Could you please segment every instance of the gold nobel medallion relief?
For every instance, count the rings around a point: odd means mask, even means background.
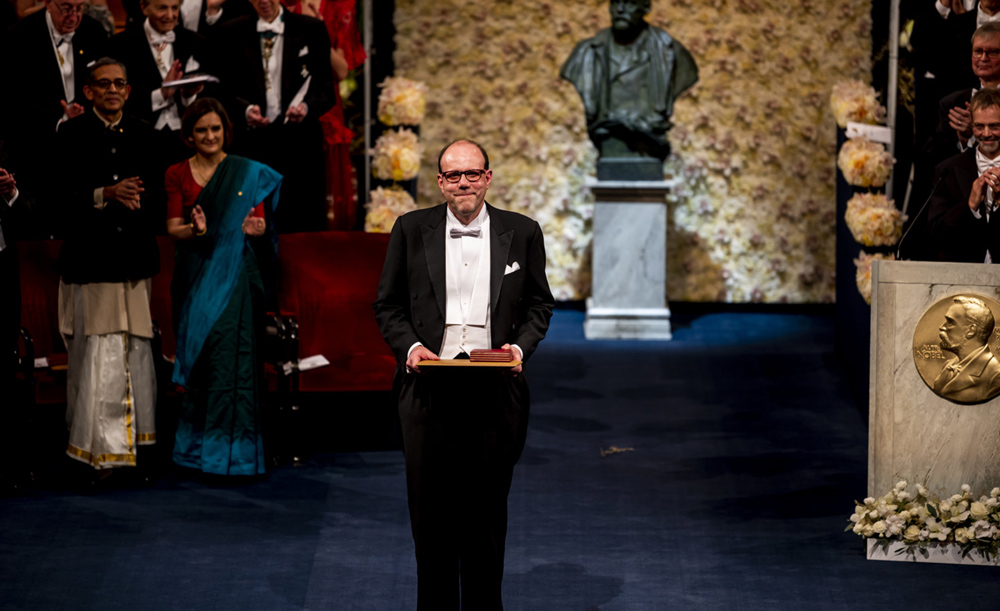
[[[972,294],[958,294],[940,300],[927,309],[916,326],[913,339],[914,363],[923,380],[935,394],[954,403],[969,404],[985,402],[1000,394],[1000,362],[995,355],[1000,354],[1000,331],[995,323],[1000,319],[1000,302],[982,295]]]

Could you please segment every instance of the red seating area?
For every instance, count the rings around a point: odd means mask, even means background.
[[[281,314],[296,317],[299,330],[299,357],[323,354],[331,365],[301,373],[299,390],[307,392],[373,391],[390,389],[394,370],[394,358],[379,334],[371,304],[375,300],[389,235],[355,232],[319,232],[281,235],[279,249],[278,303]],[[65,350],[58,332],[57,311],[58,276],[54,268],[60,245],[58,241],[19,242],[22,291],[22,325],[28,329],[34,342],[36,356],[64,362]],[[173,244],[169,238],[160,236],[161,272],[154,278],[151,303],[152,314],[161,329],[163,354],[172,355],[176,346],[172,331],[170,285],[173,266]]]

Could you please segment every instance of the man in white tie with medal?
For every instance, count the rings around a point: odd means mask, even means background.
[[[930,242],[928,252],[935,252],[939,261],[985,263],[1000,262],[1000,215],[996,212],[1000,200],[1000,91],[993,89],[982,89],[973,96],[970,108],[972,119],[972,129],[977,145],[939,164],[936,171],[935,186],[929,203],[928,222]]]
[[[271,166],[284,176],[276,222],[279,233],[326,230],[326,204],[321,127],[317,119],[333,105],[334,98],[329,36],[322,21],[285,10],[277,0],[251,0],[257,15],[235,20],[224,25],[219,33],[222,56],[219,66],[222,85],[230,99],[227,104],[236,123],[234,143],[235,152]]]
[[[87,79],[87,65],[103,55],[107,44],[107,33],[98,22],[83,14],[87,4],[85,0],[45,0],[45,10],[36,12],[22,19],[7,36],[3,48],[3,64],[10,71],[5,77],[6,82],[30,87],[30,94],[13,95],[11,90],[0,96],[0,120],[12,150],[21,162],[20,182],[36,195],[36,209],[40,217],[52,218],[53,207],[58,204],[48,188],[52,182],[48,175],[54,161],[52,154],[57,129],[64,122],[83,113],[87,104],[83,92]],[[32,232],[47,236],[52,228],[45,226]]]
[[[507,519],[507,499],[514,467],[524,447],[529,407],[528,385],[521,364],[507,371],[493,369],[420,367],[421,361],[466,358],[476,349],[510,349],[515,360],[528,361],[547,331],[554,303],[545,274],[544,240],[539,224],[526,216],[492,207],[484,201],[492,178],[487,152],[477,143],[462,139],[445,147],[439,156],[438,184],[446,204],[405,214],[393,226],[374,308],[381,332],[398,359],[395,382],[406,464],[408,501],[417,562],[419,611],[502,610],[501,592]]]
[[[180,139],[181,116],[186,108],[195,101],[205,88],[201,83],[183,88],[162,87],[162,83],[178,80],[187,74],[202,71],[204,40],[200,35],[178,26],[181,0],[142,0],[141,5],[145,18],[143,26],[123,32],[111,38],[109,55],[124,63],[128,70],[131,93],[129,106],[131,114],[150,123],[162,137],[161,147],[167,152],[165,159],[171,165],[190,156],[190,150]]]

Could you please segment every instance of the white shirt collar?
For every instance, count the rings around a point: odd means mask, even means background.
[[[987,23],[996,21],[1000,20],[1000,12],[993,15],[990,15],[984,12],[980,4],[977,9],[977,28]]]
[[[148,41],[149,41],[151,46],[158,47],[165,43],[174,43],[176,39],[176,35],[173,29],[172,31],[165,33],[160,33],[152,27],[148,17],[144,23],[143,27]]]
[[[50,13],[46,9],[45,14],[46,21],[51,39],[57,47],[63,39],[70,44],[75,35],[75,31],[65,34],[58,32],[55,26]]]
[[[279,4],[279,13],[273,21],[268,22],[259,17],[257,23],[257,32],[271,31],[277,34],[284,34],[284,26],[283,15],[284,9]]]
[[[471,230],[482,229],[489,216],[485,202],[479,213],[468,225],[462,224],[449,207],[445,203],[446,209],[446,218],[447,222],[446,229],[450,230],[452,228],[466,229]]]

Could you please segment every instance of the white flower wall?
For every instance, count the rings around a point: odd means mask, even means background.
[[[683,182],[670,199],[668,238],[668,298],[672,300],[739,302],[817,302],[833,300],[835,208],[835,125],[828,102],[833,84],[844,79],[870,80],[870,0],[843,0],[835,4],[814,0],[655,0],[648,21],[667,30],[692,52],[700,68],[700,82],[677,102],[670,137],[674,151],[665,169]],[[595,170],[597,153],[587,137],[582,105],[572,85],[558,78],[559,69],[576,43],[610,25],[607,0],[396,0],[396,73],[429,85],[427,109],[420,136],[424,146],[417,204],[423,208],[442,201],[436,185],[436,155],[442,145],[460,136],[478,140],[489,150],[495,179],[488,198],[492,204],[536,218],[546,235],[549,281],[558,300],[581,299],[589,294],[593,199],[583,183]]]

